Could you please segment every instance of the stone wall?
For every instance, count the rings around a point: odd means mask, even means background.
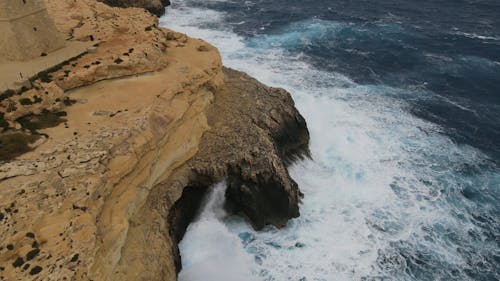
[[[17,61],[23,61],[39,57],[64,46],[64,40],[61,34],[58,33],[52,20],[47,13],[43,0],[3,0],[0,6],[0,62]]]

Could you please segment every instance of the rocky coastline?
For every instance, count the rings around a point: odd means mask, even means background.
[[[244,73],[224,67],[217,49],[205,42],[158,26],[158,18],[139,8],[117,8],[92,0],[69,1],[59,0],[45,0],[48,12],[59,31],[70,41],[88,42],[91,46],[88,51],[30,79],[30,86],[3,93],[0,102],[3,128],[1,150],[6,150],[14,135],[23,140],[24,146],[13,146],[20,151],[3,151],[0,174],[0,280],[175,280],[181,266],[178,244],[195,215],[207,190],[213,184],[226,179],[228,187],[226,196],[228,209],[247,218],[257,230],[269,224],[282,228],[290,218],[299,217],[299,205],[302,195],[297,185],[288,173],[287,166],[297,159],[308,156],[309,133],[304,119],[297,110],[289,93],[282,89],[267,87]],[[150,10],[150,3],[157,2],[164,6],[166,1],[129,1],[125,6],[140,6]]]

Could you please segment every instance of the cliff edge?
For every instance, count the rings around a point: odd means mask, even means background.
[[[308,155],[309,136],[305,121],[295,108],[291,96],[282,89],[268,87],[243,73],[223,67],[217,50],[205,42],[158,26],[157,18],[139,9],[117,9],[92,0],[69,1],[61,0],[46,0],[48,11],[58,29],[74,41],[91,42],[93,46],[86,52],[38,74],[30,79],[30,87],[0,94],[0,112],[2,128],[0,136],[0,241],[0,280],[175,280],[181,264],[177,245],[200,206],[201,200],[210,185],[225,179],[228,184],[227,199],[228,209],[245,216],[257,229],[269,224],[281,227],[291,218],[298,216],[301,193],[285,167],[294,160]]]

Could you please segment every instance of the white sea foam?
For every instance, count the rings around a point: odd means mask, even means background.
[[[179,246],[182,253],[191,253],[183,259],[183,269],[179,276],[179,281],[218,281],[222,280],[245,281],[254,280],[248,267],[247,264],[251,263],[251,258],[244,250],[239,239],[230,233],[227,228],[221,221],[226,215],[222,208],[223,206],[225,194],[225,183],[223,182],[214,186],[212,190],[202,205],[202,212],[194,222],[190,224],[183,240]]]
[[[448,264],[464,264],[454,244],[438,244],[431,242],[425,225],[442,225],[449,229],[474,229],[475,225],[450,219],[450,212],[464,212],[442,201],[442,193],[459,192],[449,171],[457,168],[464,163],[472,165],[483,156],[477,151],[467,146],[458,146],[441,134],[439,127],[419,119],[408,113],[406,104],[396,97],[420,94],[378,85],[358,85],[342,74],[319,71],[305,62],[301,54],[292,56],[278,46],[269,45],[269,38],[253,38],[250,42],[232,32],[224,23],[224,14],[209,10],[201,10],[185,6],[182,1],[176,1],[161,20],[162,25],[203,39],[217,46],[221,52],[225,65],[246,72],[267,84],[286,88],[292,93],[297,106],[306,119],[311,135],[311,149],[314,160],[298,163],[291,167],[291,174],[305,194],[300,217],[291,221],[284,229],[278,230],[271,228],[256,233],[241,218],[207,215],[207,208],[198,221],[190,226],[181,244],[184,270],[180,274],[182,280],[252,280],[357,280],[366,276],[385,276],[390,272],[406,267],[405,260],[393,247],[393,243],[403,241],[425,248]],[[293,41],[296,34],[283,34],[285,42]],[[409,276],[397,276],[397,280],[413,279]],[[379,259],[382,254],[388,258],[382,263]],[[226,272],[227,276],[220,276],[220,271]]]
[[[457,31],[458,32],[453,32],[453,34],[459,35],[474,39],[488,40],[492,40],[496,41],[500,40],[500,37],[492,36],[486,36],[478,34],[473,33],[469,33]]]

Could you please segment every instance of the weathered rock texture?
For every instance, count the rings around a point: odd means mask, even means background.
[[[170,5],[170,0],[97,0],[107,4],[108,5],[116,7],[134,7],[143,8],[147,10],[153,14],[158,16],[162,16],[165,12],[165,7]]]
[[[40,95],[51,101],[21,106],[16,95],[4,100],[16,103],[20,111],[31,116],[56,108],[66,112],[65,122],[54,127],[38,130],[44,137],[33,146],[33,150],[0,165],[0,280],[175,280],[181,264],[177,244],[196,212],[204,193],[211,184],[224,179],[228,182],[227,200],[230,209],[247,217],[256,228],[269,224],[281,226],[289,219],[299,215],[300,191],[286,170],[286,164],[298,157],[306,155],[309,138],[305,122],[297,111],[289,94],[281,89],[269,88],[242,73],[222,67],[220,56],[215,48],[204,42],[164,29],[157,28],[157,19],[139,9],[118,9],[88,0],[73,1],[47,0],[49,10],[60,30],[72,35],[75,40],[95,40],[99,43],[93,51],[49,72],[50,82],[34,81],[35,88],[20,95]],[[9,122],[19,126],[16,111],[4,112]],[[66,98],[73,102],[60,102]]]
[[[307,155],[309,138],[305,121],[295,108],[291,97],[284,89],[269,88],[243,73],[224,68],[225,80],[224,86],[216,94],[216,100],[208,115],[211,130],[205,133],[200,144],[199,152],[188,164],[191,170],[196,171],[196,175],[202,179],[213,177],[217,181],[227,176],[228,189],[227,196],[229,207],[249,217],[255,228],[259,229],[268,224],[281,227],[290,219],[299,215],[298,205],[301,195],[296,184],[287,173],[286,164],[293,159]]]
[[[267,87],[245,74],[234,70],[224,68],[224,83],[215,93],[215,100],[206,112],[210,127],[201,138],[197,153],[168,180],[167,185],[186,187],[182,196],[169,211],[168,217],[170,237],[173,241],[176,269],[181,269],[177,246],[194,214],[204,192],[209,185],[226,179],[228,186],[226,198],[230,210],[247,217],[255,228],[259,229],[268,224],[281,227],[291,218],[298,217],[299,213],[298,206],[302,196],[296,184],[289,175],[285,165],[293,160],[309,155],[309,135],[305,121],[295,108],[291,95],[282,89]]]
[[[32,88],[28,90],[6,98],[1,94],[0,101],[0,114],[11,127],[15,127],[17,118],[31,114],[40,114],[45,108],[54,111],[61,110],[64,106],[64,91],[92,84],[99,81],[120,77],[135,75],[161,70],[168,65],[166,51],[168,43],[183,46],[187,39],[185,35],[158,28],[158,19],[140,9],[124,9],[112,8],[104,4],[89,0],[81,1],[47,0],[48,13],[52,16],[57,28],[75,41],[86,41],[95,43],[94,47],[84,55],[69,59],[50,70],[41,72],[31,81]]]

